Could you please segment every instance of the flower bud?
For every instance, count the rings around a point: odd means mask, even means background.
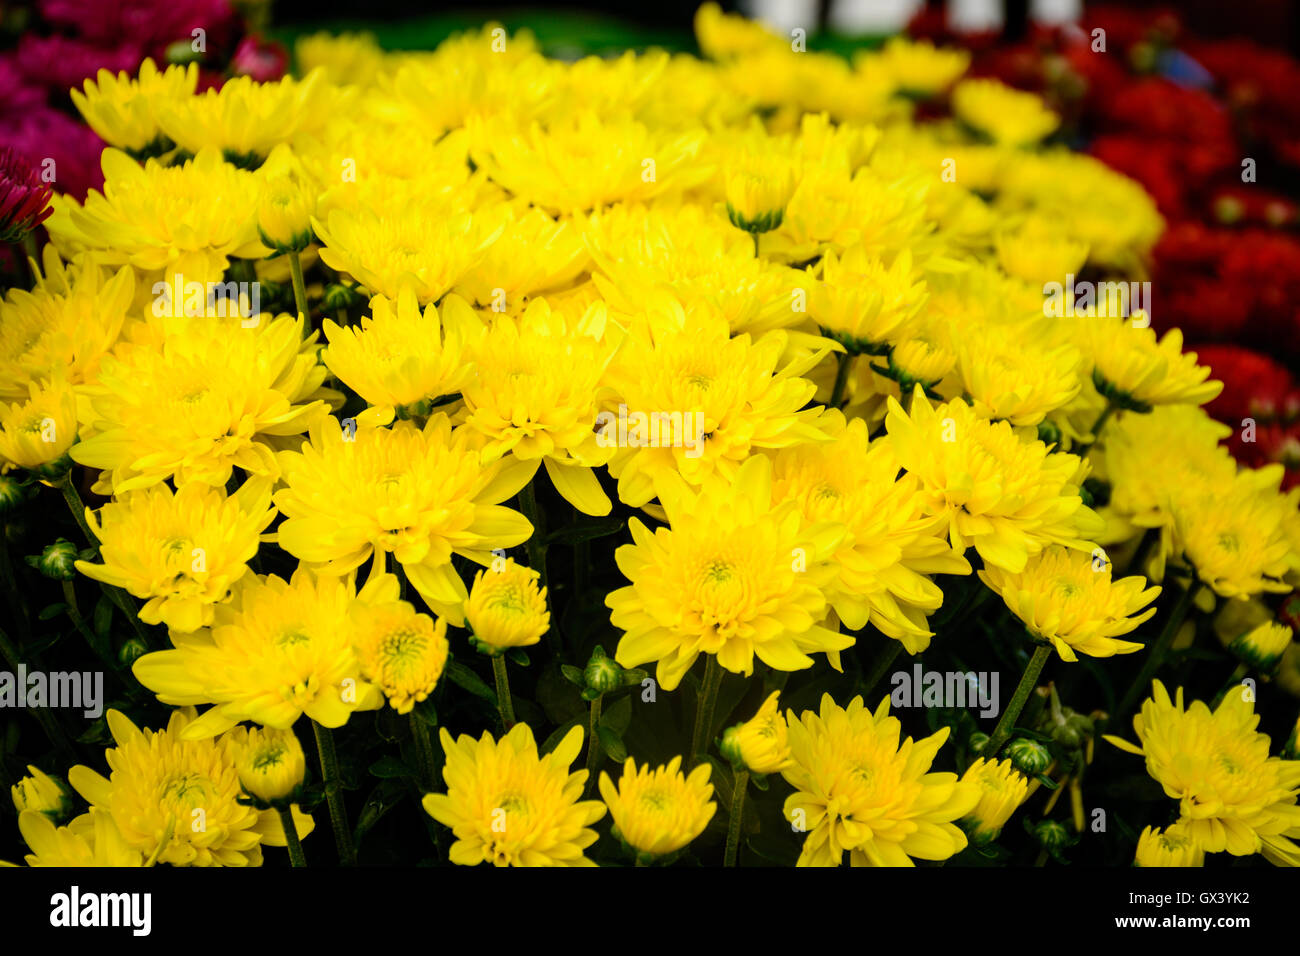
[[[1043,743],[1027,738],[1016,738],[1007,745],[1005,753],[1017,770],[1031,777],[1046,771],[1052,760],[1049,749]]]
[[[727,728],[719,745],[722,753],[736,768],[743,768],[755,774],[768,774],[781,771],[792,765],[786,723],[779,709],[779,691],[773,691],[764,702],[752,720]]]
[[[263,244],[279,253],[299,252],[307,248],[313,237],[311,223],[314,206],[312,196],[287,176],[281,176],[268,183],[258,213],[258,228]]]
[[[1204,850],[1197,846],[1190,832],[1180,823],[1175,822],[1163,831],[1147,826],[1140,836],[1134,860],[1134,866],[1147,868],[1162,867],[1199,867],[1204,865]]]
[[[29,776],[23,778],[10,789],[14,805],[18,813],[31,810],[43,813],[54,823],[58,823],[72,810],[72,802],[67,790],[59,780],[44,773],[34,766],[28,766]]]
[[[980,794],[979,802],[963,820],[973,845],[982,846],[993,841],[1016,809],[1028,796],[1028,783],[1024,776],[1015,769],[1009,760],[990,762],[982,758],[975,761],[962,776],[962,782],[974,785]]]
[[[26,556],[27,563],[47,577],[55,580],[68,581],[75,579],[76,573],[74,564],[79,556],[77,548],[68,539],[60,538],[55,542],[46,546],[40,556]]]
[[[771,231],[779,227],[783,220],[785,208],[789,202],[795,186],[792,170],[786,164],[772,163],[759,168],[729,172],[726,179],[726,208],[729,220],[738,228],[754,234]]]
[[[496,567],[477,573],[464,609],[466,620],[476,643],[491,653],[498,654],[505,649],[536,644],[549,627],[550,617],[546,602],[546,588],[539,589],[539,575],[537,571],[516,564],[512,558],[506,560],[499,571]]]
[[[235,733],[243,732],[236,740],[236,768],[241,784],[246,792],[260,800],[270,803],[283,800],[293,795],[303,782],[306,766],[304,751],[297,737],[291,729],[255,728],[250,729],[236,728]]]
[[[1228,649],[1241,661],[1254,667],[1262,673],[1268,674],[1275,670],[1283,654],[1292,641],[1292,629],[1284,624],[1271,620],[1262,623],[1233,640]]]
[[[132,637],[122,642],[117,653],[117,658],[122,667],[129,668],[138,659],[150,651],[147,645],[140,637]]]
[[[7,515],[17,510],[30,496],[29,490],[27,485],[10,475],[0,475],[0,515]]]
[[[624,672],[614,659],[608,657],[601,646],[597,646],[586,664],[583,675],[586,688],[596,695],[608,693],[624,685]]]
[[[1028,828],[1030,833],[1041,848],[1051,853],[1056,853],[1068,846],[1073,842],[1067,829],[1063,824],[1050,820],[1044,820]]]

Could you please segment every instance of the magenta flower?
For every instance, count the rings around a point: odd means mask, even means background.
[[[22,239],[51,214],[52,210],[49,205],[52,193],[51,187],[41,182],[34,167],[12,149],[5,147],[0,149],[0,241],[13,242]]]
[[[41,178],[60,193],[83,199],[90,188],[102,188],[103,180],[100,157],[105,144],[91,129],[65,113],[45,105],[19,113],[9,115],[0,126],[0,145],[9,147],[35,169],[41,172],[49,171]]]
[[[235,52],[231,62],[232,71],[237,75],[246,75],[258,82],[273,82],[282,78],[286,73],[289,62],[289,52],[282,44],[256,36],[246,36],[240,43]]]
[[[29,81],[66,94],[69,89],[81,86],[87,78],[94,77],[101,68],[114,72],[125,71],[134,74],[143,57],[140,47],[128,42],[110,48],[78,37],[56,36],[40,36],[28,33],[20,38],[17,54],[17,63]]]

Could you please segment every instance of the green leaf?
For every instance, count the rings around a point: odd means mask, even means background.
[[[49,605],[41,610],[38,615],[38,619],[42,621],[50,620],[64,612],[67,607],[66,603],[58,602]]]
[[[622,764],[628,757],[627,749],[620,735],[602,723],[597,725],[597,734],[602,750],[615,764]]]
[[[491,703],[494,707],[497,706],[497,695],[491,686],[486,683],[475,673],[465,665],[453,660],[447,668],[447,677],[459,687]]]
[[[392,779],[416,776],[415,771],[399,759],[390,755],[385,755],[369,767],[369,774],[382,779]]]
[[[438,728],[438,715],[431,696],[416,704],[412,712],[417,718],[432,728]]]
[[[585,677],[582,669],[572,665],[561,665],[560,670],[564,678],[579,688],[585,688]]]
[[[113,610],[113,605],[107,596],[101,596],[96,605],[92,618],[92,631],[106,643],[111,634],[111,621]]]
[[[569,545],[619,533],[627,527],[625,519],[608,517],[597,519],[585,520],[580,523],[557,529],[546,536],[545,541],[549,544],[564,544]]]
[[[530,661],[526,652],[521,647],[513,647],[506,652],[506,656],[512,661],[522,667],[530,667]]]
[[[603,711],[599,722],[601,726],[606,726],[621,736],[626,733],[631,720],[631,697],[623,696]]]

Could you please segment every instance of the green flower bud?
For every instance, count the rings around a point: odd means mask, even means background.
[[[59,778],[47,775],[34,766],[28,766],[29,776],[23,778],[11,788],[11,794],[15,808],[20,813],[30,809],[43,813],[57,825],[71,812],[73,805],[66,786]]]
[[[26,560],[29,565],[51,579],[63,581],[73,580],[76,576],[74,563],[79,557],[78,548],[66,539],[60,538],[55,542],[45,547],[40,556],[27,556]]]
[[[1059,445],[1061,438],[1060,428],[1050,421],[1045,420],[1037,425],[1038,439],[1046,444],[1053,445]]]
[[[1045,820],[1029,827],[1031,834],[1041,848],[1051,853],[1056,853],[1068,846],[1073,842],[1068,831],[1064,825],[1055,821]]]
[[[30,496],[30,490],[26,485],[10,475],[0,475],[0,515],[6,515],[18,509]]]
[[[990,738],[988,734],[981,732],[974,732],[969,739],[969,746],[972,752],[976,754],[982,753]]]
[[[337,311],[341,309],[349,309],[362,304],[366,300],[357,293],[354,288],[348,285],[339,283],[326,284],[324,295],[324,305],[331,311]]]
[[[128,668],[139,658],[150,651],[147,644],[138,637],[132,637],[121,644],[118,650],[117,657],[121,665]]]
[[[610,692],[623,686],[623,670],[613,659],[608,657],[599,644],[593,651],[584,669],[583,676],[587,688],[598,695]]]
[[[1032,777],[1045,771],[1051,762],[1051,754],[1047,747],[1038,741],[1026,738],[1016,738],[1008,744],[1005,753],[1017,770],[1028,776]]]

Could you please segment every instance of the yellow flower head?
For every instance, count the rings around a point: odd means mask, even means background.
[[[408,602],[394,601],[381,604],[358,602],[352,608],[353,642],[363,677],[378,687],[398,713],[409,713],[434,690],[447,662],[449,645],[446,635],[447,622],[419,612]]]
[[[925,304],[927,297],[925,280],[914,280],[911,253],[904,250],[887,269],[882,260],[869,258],[864,246],[855,246],[838,258],[833,252],[826,255],[821,264],[822,279],[812,287],[808,302],[809,313],[826,334],[840,342],[852,353],[880,354],[891,343],[898,340],[907,324]]]
[[[481,260],[458,281],[456,290],[480,306],[513,313],[530,297],[568,286],[582,274],[591,260],[579,224],[570,220],[557,221],[536,207],[520,208],[515,205],[502,204],[492,209],[492,213],[505,217],[507,222],[499,238],[489,246]]]
[[[803,444],[780,450],[773,457],[773,490],[775,501],[795,500],[807,523],[839,523],[849,530],[832,560],[839,572],[826,597],[847,629],[860,630],[869,622],[887,636],[900,640],[911,654],[925,649],[932,635],[925,616],[941,606],[944,594],[928,576],[933,573],[970,574],[970,564],[947,544],[943,516],[925,514],[925,496],[916,477],[900,473],[886,442],[869,443],[866,421],[854,418],[830,443]]]
[[[34,471],[39,475],[53,472],[77,439],[77,407],[73,387],[60,377],[40,384],[31,383],[29,400],[6,405],[0,402],[0,470],[7,471],[16,466]]]
[[[9,289],[0,305],[0,401],[27,400],[30,385],[61,369],[67,383],[78,386],[94,378],[102,358],[118,340],[135,291],[134,271],[124,266],[108,278],[93,256],[85,256],[75,265],[65,266],[51,243],[43,251],[44,275],[38,275],[35,288],[29,292],[19,288]]]
[[[1209,853],[1226,851],[1236,857],[1262,853],[1272,862],[1300,863],[1300,848],[1290,838],[1300,837],[1300,806],[1296,806],[1300,785],[1300,762],[1269,756],[1269,737],[1256,731],[1259,720],[1247,695],[1238,688],[1230,690],[1213,712],[1200,700],[1185,708],[1181,687],[1172,701],[1162,682],[1154,681],[1153,696],[1144,702],[1133,723],[1140,747],[1109,735],[1105,738],[1120,749],[1146,757],[1147,772],[1161,784],[1167,797],[1180,801],[1181,823],[1196,849]]]
[[[69,773],[70,783],[90,805],[92,814],[103,812],[110,814],[126,846],[151,860],[178,866],[256,866],[262,863],[262,844],[284,846],[284,833],[273,810],[260,811],[237,802],[242,792],[237,766],[236,740],[232,737],[187,739],[184,732],[193,720],[193,709],[174,710],[165,731],[141,730],[119,711],[109,709],[107,718],[116,746],[106,752],[110,774],[107,778],[87,766],[74,766]],[[300,834],[310,829],[309,817],[297,821]]]
[[[1201,405],[1217,397],[1223,388],[1223,382],[1208,380],[1210,368],[1196,365],[1196,353],[1182,353],[1183,338],[1180,329],[1171,329],[1158,343],[1155,330],[1118,317],[1089,316],[1076,319],[1083,324],[1080,340],[1086,356],[1092,365],[1094,382],[1099,391],[1120,407],[1146,412],[1156,405],[1167,404]]]
[[[397,600],[397,581],[390,575],[381,576],[356,596],[350,578],[315,574],[301,566],[288,582],[276,576],[245,576],[237,585],[229,602],[216,606],[212,626],[189,635],[173,635],[174,648],[144,655],[135,662],[132,673],[164,703],[176,705],[216,704],[185,729],[184,739],[199,739],[222,733],[245,719],[279,730],[290,728],[304,714],[325,727],[341,727],[355,710],[373,710],[383,706],[383,695],[363,677],[353,647],[351,609],[356,600],[381,602]]]
[[[481,333],[483,325],[464,300],[454,294],[446,297],[440,309],[431,303],[421,312],[413,292],[404,289],[394,301],[382,295],[371,299],[371,315],[362,317],[360,327],[341,327],[328,318],[322,324],[329,343],[321,359],[333,373],[373,406],[357,417],[359,424],[389,424],[397,414],[404,417],[429,413],[435,400],[461,392],[474,373],[464,354],[467,344]]]
[[[646,859],[678,852],[701,834],[716,811],[718,805],[712,800],[713,785],[708,782],[712,768],[706,762],[694,768],[688,776],[681,771],[681,756],[675,756],[667,765],[651,769],[648,763],[639,769],[631,757],[625,761],[617,788],[607,773],[602,772],[599,781],[600,793],[612,816],[614,835]]]
[[[550,619],[545,588],[539,589],[540,572],[517,564],[511,559],[496,558],[491,568],[477,572],[464,610],[465,620],[475,640],[499,653],[506,648],[535,645],[550,627]]]
[[[1077,652],[1098,658],[1140,651],[1142,644],[1115,639],[1120,635],[1129,633],[1156,613],[1156,607],[1146,607],[1160,594],[1160,587],[1147,588],[1146,580],[1139,575],[1112,581],[1112,565],[1099,549],[1091,555],[1085,552],[1054,546],[1030,557],[1023,570],[1015,574],[991,564],[979,572],[980,579],[1002,597],[1007,606],[1037,638],[1051,643],[1064,661],[1077,661]]]
[[[1134,861],[1135,866],[1148,868],[1165,867],[1200,867],[1204,865],[1205,850],[1197,845],[1188,826],[1181,822],[1176,822],[1163,830],[1147,826],[1140,835]]]
[[[829,610],[825,590],[835,574],[828,560],[843,536],[842,527],[802,524],[795,500],[772,507],[771,463],[765,456],[753,456],[738,469],[734,483],[716,479],[694,492],[679,480],[666,483],[660,495],[670,526],[651,533],[637,518],[629,521],[634,544],[619,547],[614,557],[631,584],[610,593],[606,599],[614,626],[624,631],[615,656],[620,666],[631,667],[657,660],[657,678],[664,690],[674,690],[700,654],[714,654],[722,667],[734,673],[752,674],[755,657],[774,669],[790,671],[812,667],[810,653],[840,651],[853,644],[853,639],[821,625]]]
[[[1229,648],[1236,656],[1261,672],[1267,674],[1274,670],[1291,643],[1293,634],[1292,629],[1284,624],[1274,621],[1267,621],[1232,641]]]
[[[303,782],[306,770],[306,759],[302,745],[292,729],[259,728],[247,728],[240,726],[229,732],[233,743],[237,773],[244,791],[265,802],[279,801],[291,795]]]
[[[971,407],[959,399],[933,408],[918,386],[908,413],[891,396],[887,421],[889,440],[902,467],[919,478],[927,496],[926,513],[949,516],[948,533],[955,550],[962,552],[973,544],[987,565],[1017,573],[1023,570],[1030,555],[1053,543],[1092,551],[1091,539],[1103,529],[1103,523],[1079,498],[1080,460],[1073,455],[1049,454],[1043,442],[1021,440],[1006,421],[991,423],[977,416]]]
[[[974,845],[984,845],[996,839],[1004,825],[1028,795],[1028,782],[1009,760],[989,761],[981,758],[974,761],[962,776],[962,782],[973,785],[979,791],[979,802],[964,820],[968,826]]]
[[[697,9],[694,18],[694,29],[701,51],[711,59],[724,59],[784,48],[786,44],[781,37],[760,23],[735,14],[726,13],[716,2],[706,2]]]
[[[786,720],[779,708],[779,691],[772,691],[755,716],[748,721],[726,729],[720,744],[721,752],[734,764],[756,774],[768,774],[782,771],[791,765]]]
[[[223,487],[237,467],[253,475],[278,476],[275,451],[287,437],[304,433],[311,418],[325,413],[325,403],[317,399],[326,371],[316,363],[314,341],[302,341],[303,319],[262,315],[248,319],[195,317],[182,320],[156,344],[132,345],[105,359],[95,382],[83,389],[88,401],[81,441],[71,451],[74,461],[104,471],[96,491],[118,493],[151,486],[171,477],[180,486],[193,480]]]
[[[795,185],[794,171],[788,160],[765,158],[756,160],[752,159],[745,165],[733,165],[727,169],[725,181],[726,193],[726,207],[729,219],[737,228],[754,233],[768,232],[780,226],[785,209],[793,193]]]
[[[316,197],[304,185],[288,175],[280,175],[269,181],[258,212],[258,225],[259,235],[264,245],[277,251],[303,251],[312,241],[311,219],[316,203]]]
[[[21,814],[27,811],[36,811],[57,822],[59,818],[70,811],[72,804],[68,793],[61,783],[30,764],[27,768],[30,776],[23,778],[10,788],[15,809]]]
[[[916,743],[910,737],[900,743],[901,723],[888,715],[889,697],[872,713],[857,696],[843,709],[824,693],[819,712],[787,713],[793,767],[782,773],[796,791],[785,800],[784,815],[798,831],[807,832],[798,866],[839,866],[847,850],[854,866],[913,866],[913,859],[945,860],[967,847],[967,837],[954,822],[968,815],[981,800],[979,787],[959,780],[955,773],[931,773],[930,766],[949,733],[948,727]]]
[[[198,66],[194,62],[185,66],[173,65],[160,72],[152,59],[148,58],[140,65],[138,77],[133,79],[125,72],[116,74],[100,68],[94,80],[86,79],[83,92],[73,88],[70,92],[71,100],[89,126],[111,146],[137,153],[164,152],[167,142],[157,120],[160,105],[193,96],[198,83]]]
[[[146,602],[138,616],[148,624],[162,623],[182,635],[213,623],[214,607],[228,598],[231,588],[248,572],[247,562],[257,554],[260,535],[276,516],[270,505],[270,481],[256,478],[248,480],[229,498],[223,491],[195,481],[184,485],[174,494],[165,483],[129,493],[105,505],[98,517],[88,510],[87,519],[102,543],[99,556],[103,564],[76,561],[76,568],[88,577],[125,589]]]
[[[1006,419],[1014,426],[1036,426],[1049,414],[1070,404],[1081,390],[1079,351],[1070,344],[1052,344],[1044,340],[1038,322],[1032,321],[1004,326],[988,326],[966,322],[954,339],[958,354],[958,370],[964,392],[970,396],[977,414],[990,419]]]
[[[970,52],[966,50],[937,48],[927,40],[913,41],[903,37],[892,37],[884,46],[878,56],[869,61],[883,69],[899,89],[913,97],[929,97],[943,91],[967,71],[970,61]]]
[[[926,388],[932,388],[953,370],[957,361],[957,356],[943,345],[920,338],[906,338],[890,350],[888,364],[889,376],[900,382],[900,389],[906,391],[918,384]]]
[[[475,372],[463,389],[465,428],[482,439],[482,461],[492,462],[509,453],[524,462],[543,463],[558,491],[579,510],[592,515],[607,515],[612,506],[591,468],[607,463],[614,449],[602,446],[594,427],[598,420],[600,383],[617,347],[617,338],[607,332],[605,304],[596,302],[580,315],[534,299],[520,317],[498,316],[487,332],[467,350]]]
[[[1072,237],[1068,231],[1068,224],[1035,217],[1026,222],[1017,232],[998,235],[996,246],[998,262],[1008,274],[1037,287],[1052,281],[1065,283],[1067,275],[1075,275],[1082,269],[1088,257],[1089,245]]]
[[[281,455],[285,485],[273,498],[286,519],[277,530],[281,547],[302,561],[323,565],[328,574],[347,574],[376,553],[392,552],[412,583],[434,611],[456,626],[463,626],[462,604],[468,596],[464,583],[451,565],[453,552],[485,566],[492,562],[491,551],[520,545],[532,534],[532,526],[522,515],[499,504],[519,491],[533,471],[531,465],[509,458],[484,467],[464,431],[453,432],[446,415],[435,414],[422,429],[405,420],[388,429],[364,427],[346,430],[330,415],[313,424],[310,443]]]
[[[999,145],[1016,147],[1033,145],[1056,130],[1060,122],[1059,117],[1045,105],[1038,95],[1013,89],[994,79],[981,78],[964,80],[955,87],[952,94],[953,114],[968,126]]]
[[[598,839],[591,826],[606,814],[601,802],[581,800],[588,773],[584,770],[568,773],[583,744],[583,728],[574,726],[551,753],[540,757],[531,728],[520,722],[498,742],[486,730],[478,741],[465,734],[454,740],[445,728],[439,732],[446,759],[443,776],[448,792],[425,795],[422,806],[429,815],[452,830],[456,838],[449,853],[453,863],[472,866],[486,861],[497,866],[593,866],[582,852]]]
[[[345,33],[335,34],[323,32],[301,36],[295,41],[294,54],[299,70],[306,76],[319,68],[328,82],[337,86],[352,85],[367,88],[385,67],[384,52],[371,33]]]
[[[19,814],[19,828],[24,840],[32,852],[24,858],[30,867],[111,867],[118,868],[143,866],[145,858],[141,851],[127,844],[112,814],[103,810],[94,810],[73,822],[75,826],[57,827],[44,813],[28,810]]]

